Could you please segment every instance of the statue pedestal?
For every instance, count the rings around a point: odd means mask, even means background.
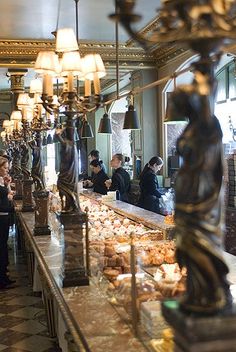
[[[165,300],[162,305],[162,313],[169,325],[173,328],[174,332],[175,352],[231,352],[236,351],[236,336],[235,332],[236,320],[236,308],[234,305],[232,309],[225,312],[210,316],[198,316],[185,313],[179,309],[178,301],[172,300]]]
[[[34,233],[32,233],[36,236],[41,235],[50,235],[51,231],[48,224],[48,214],[49,210],[48,201],[49,192],[44,190],[40,191],[37,191],[33,192],[33,194],[35,202],[35,222]]]
[[[82,286],[89,285],[89,279],[85,267],[84,239],[83,233],[85,226],[87,217],[85,213],[61,213],[59,217],[61,222],[64,227],[64,241],[63,258],[63,262],[61,270],[61,275],[62,287],[78,286]]]
[[[19,175],[15,177],[14,176],[15,188],[15,192],[14,199],[17,200],[22,200],[23,188],[23,175]]]
[[[34,210],[32,194],[32,188],[33,180],[29,178],[30,179],[25,179],[23,182],[23,193],[22,198],[23,202],[22,209],[23,212],[29,212]]]

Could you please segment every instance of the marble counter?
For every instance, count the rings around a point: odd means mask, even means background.
[[[18,212],[18,217],[24,230],[25,235],[30,242],[44,277],[50,289],[56,300],[64,320],[77,345],[81,347],[81,341],[85,350],[97,352],[113,351],[142,352],[147,350],[142,343],[133,335],[132,331],[129,327],[121,318],[113,307],[102,294],[100,290],[91,282],[90,286],[66,288],[61,288],[60,281],[60,270],[62,262],[62,247],[54,241],[53,235],[47,236],[32,236],[34,221],[34,217],[33,213],[24,213]]]
[[[166,239],[172,238],[172,235],[174,227],[175,226],[166,224],[164,222],[165,217],[161,215],[152,212],[133,205],[128,203],[123,202],[118,200],[109,202],[105,201],[102,201],[101,195],[90,191],[85,190],[80,193],[89,198],[103,203],[116,212],[122,215],[140,223],[152,229],[157,229],[161,230],[164,234]]]

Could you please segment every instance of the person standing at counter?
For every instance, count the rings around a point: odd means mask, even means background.
[[[88,157],[90,162],[94,160],[96,160],[100,162],[102,170],[106,173],[106,168],[102,160],[100,160],[100,154],[98,150],[93,150],[89,153]],[[90,176],[93,177],[93,174]]]
[[[107,194],[107,188],[104,181],[109,180],[109,178],[102,168],[102,166],[99,160],[95,159],[90,162],[90,167],[93,174],[93,177],[91,181],[89,180],[85,181],[87,182],[87,187],[93,187],[94,192],[99,193],[104,195]]]
[[[8,173],[9,171],[9,167],[8,160],[4,157],[0,157],[0,229],[1,227],[0,236],[0,289],[3,289],[16,281],[10,279],[7,275],[8,257],[8,248],[7,244],[9,235],[9,230],[10,220],[9,213],[13,212],[14,208],[11,202],[13,195],[9,188],[10,186],[11,178]]]
[[[158,189],[159,189],[158,181],[156,175],[161,169],[163,165],[163,161],[159,156],[155,156],[150,159],[150,160],[145,166],[140,176],[140,184],[139,182],[141,193],[139,201],[139,206],[147,210],[149,210],[156,213],[159,213],[159,198],[161,198],[161,194]]]
[[[106,186],[109,191],[119,191],[119,198],[121,201],[128,202],[129,200],[128,194],[130,190],[130,177],[127,171],[126,172],[122,166],[124,161],[123,155],[118,153],[114,155],[113,155],[112,159],[110,162],[111,167],[115,170],[112,176],[112,179],[110,180],[105,181]]]

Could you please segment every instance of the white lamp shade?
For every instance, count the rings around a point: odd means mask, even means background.
[[[30,86],[30,93],[35,94],[35,93],[38,94],[42,94],[42,81],[39,79],[33,79],[32,81],[31,79]]]
[[[22,117],[21,111],[17,110],[13,111],[12,112],[10,118],[11,121],[21,121]]]
[[[60,106],[59,102],[58,101],[58,96],[57,95],[53,95],[53,100],[52,105],[56,106]]]
[[[27,108],[25,110],[24,108],[23,116],[23,120],[26,120],[27,122],[31,122],[33,118],[33,109]]]
[[[4,129],[9,127],[10,125],[10,121],[8,120],[4,120],[3,123],[3,127]]]
[[[24,107],[28,105],[29,105],[29,95],[26,93],[21,93],[18,95],[17,104],[17,105],[19,109]]]
[[[71,52],[65,52],[63,55],[61,62],[61,74],[62,76],[66,76],[70,73],[72,73],[74,77],[75,76],[80,76],[82,75],[82,71],[80,55],[78,51],[75,51]]]
[[[59,52],[66,52],[75,51],[79,49],[76,37],[73,29],[71,28],[62,28],[64,29],[60,29],[57,31],[56,40],[56,51]]]
[[[56,73],[56,69],[57,69],[59,65],[59,61],[58,57],[56,53],[52,51],[42,51],[38,53],[38,54],[35,65],[35,71],[41,74],[46,74],[55,75]]]
[[[101,78],[105,76],[106,74],[106,72],[104,64],[100,55],[98,54],[89,54],[85,56],[83,62],[83,71],[85,78],[92,80],[94,79],[94,74],[97,74],[98,78]]]

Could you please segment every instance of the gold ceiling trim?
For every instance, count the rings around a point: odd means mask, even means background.
[[[161,67],[185,52],[185,49],[174,46],[161,47],[156,45],[151,52],[145,52],[141,47],[133,46],[134,40],[130,40],[125,43],[119,43],[119,64],[121,69],[125,72],[136,69],[141,69]],[[0,39],[0,67],[12,67],[27,68],[34,67],[35,60],[39,51],[44,50],[55,50],[55,41],[31,40],[10,40]],[[114,68],[116,64],[116,47],[114,42],[90,42],[80,41],[80,51],[82,55],[96,51],[101,54],[107,68]],[[143,34],[147,34],[157,27],[158,18],[156,18],[141,30],[139,33]]]
[[[143,36],[147,36],[151,34],[157,27],[159,20],[159,16],[157,16],[144,27],[139,31],[137,33],[138,35]],[[137,45],[134,39],[129,39],[126,43],[127,46],[131,47]]]
[[[55,41],[17,40],[0,40],[0,66],[9,67],[33,67],[37,56],[38,52],[42,50],[55,50]],[[145,51],[140,48],[128,48],[126,44],[121,43],[119,46],[119,58],[121,66],[142,66],[144,67],[155,66],[155,57],[150,53],[145,53]],[[80,51],[82,55],[96,51],[98,53],[100,53],[104,61],[107,62],[108,66],[114,66],[116,58],[116,48],[114,42],[87,42],[81,41],[80,46]]]

